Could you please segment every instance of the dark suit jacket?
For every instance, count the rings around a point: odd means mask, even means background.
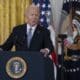
[[[11,50],[12,46],[15,45],[17,51],[40,51],[40,49],[45,48],[49,48],[52,52],[53,48],[52,43],[50,39],[50,35],[49,31],[45,28],[40,26],[41,25],[38,25],[35,31],[31,41],[30,47],[28,49],[27,42],[26,28],[26,24],[22,24],[24,25],[20,25],[14,28],[11,34],[4,44],[1,46],[0,47],[5,51]]]

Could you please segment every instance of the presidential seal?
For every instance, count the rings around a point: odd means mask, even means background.
[[[26,62],[24,61],[25,60],[20,57],[13,57],[10,59],[9,60],[6,65],[6,71],[8,75],[12,78],[16,79],[20,78],[24,76],[27,70],[28,66]]]

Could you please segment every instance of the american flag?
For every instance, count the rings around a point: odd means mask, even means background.
[[[63,6],[63,10],[67,11],[68,14],[69,12],[72,6],[73,7],[75,8],[73,9],[79,9],[80,11],[80,0],[63,0],[63,4],[64,2]]]
[[[48,0],[32,0],[34,4],[35,3],[40,9],[40,24],[44,26],[44,27],[48,27],[50,24],[51,22],[51,18],[50,20],[51,16],[51,8],[50,1]]]
[[[76,16],[79,14],[76,14],[76,11],[80,11],[80,0],[63,0],[63,5],[62,12],[61,21],[60,26],[61,24],[60,30],[61,28],[61,33],[64,34],[64,33],[68,35],[68,36],[72,36],[72,28],[68,26],[71,26],[73,19],[77,19],[75,18],[79,16]],[[69,17],[69,15],[70,15],[70,16]]]
[[[79,22],[78,17],[79,17],[79,13],[77,13],[77,11],[80,12],[80,0],[64,0],[63,4],[62,13],[61,20],[61,24],[63,24],[65,25],[62,25],[61,28],[62,29],[61,32],[62,33],[68,32],[66,34],[69,36],[73,35],[72,34],[72,28],[67,26],[70,26],[73,20],[73,19],[77,19]],[[70,15],[72,16],[68,18],[69,15]],[[66,23],[64,24],[63,21],[64,21]]]

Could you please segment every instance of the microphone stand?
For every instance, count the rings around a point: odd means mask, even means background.
[[[58,37],[59,38],[61,39],[61,53],[62,51],[61,60],[61,80],[64,80],[64,69],[65,71],[64,64],[64,53],[65,55],[64,50],[64,39],[68,37],[67,36],[66,34],[59,34]]]

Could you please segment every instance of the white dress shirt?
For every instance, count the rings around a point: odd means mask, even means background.
[[[32,37],[34,33],[37,26],[38,25],[30,26],[28,23],[27,25],[27,33],[25,34],[28,34],[31,27],[32,29]]]

